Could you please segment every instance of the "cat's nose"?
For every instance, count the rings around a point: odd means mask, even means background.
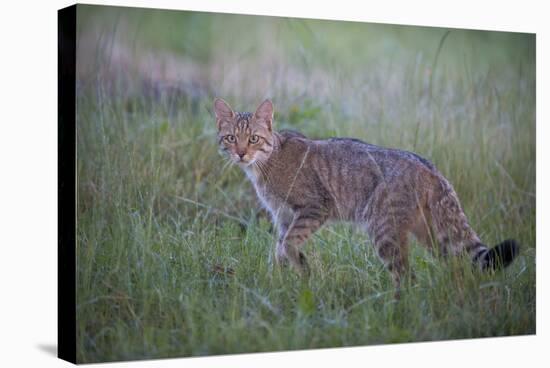
[[[240,159],[244,158],[243,157],[246,153],[247,152],[239,152],[237,153]]]

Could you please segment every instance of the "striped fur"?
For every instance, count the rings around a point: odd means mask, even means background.
[[[299,272],[307,271],[307,262],[301,248],[311,235],[329,221],[347,221],[359,224],[369,235],[379,256],[391,273],[397,288],[408,270],[408,235],[412,234],[433,253],[444,256],[466,253],[479,268],[495,268],[497,263],[508,265],[517,253],[517,244],[512,241],[491,249],[484,245],[469,223],[452,186],[431,162],[411,152],[380,147],[351,138],[336,138],[325,140],[312,140],[296,132],[276,132],[272,130],[273,107],[270,101],[263,102],[255,113],[236,113],[220,98],[214,104],[219,132],[220,149],[244,169],[262,203],[270,212],[279,232],[275,255],[279,262],[290,262]],[[259,136],[259,142],[252,145],[250,138],[253,134]]]

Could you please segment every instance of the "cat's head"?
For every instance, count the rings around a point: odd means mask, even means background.
[[[273,106],[270,100],[266,100],[260,104],[255,113],[241,112],[234,112],[232,108],[222,99],[216,98],[214,102],[214,108],[218,132],[218,140],[220,151],[227,156],[234,162],[242,166],[247,166],[258,161],[264,161],[268,159],[273,150],[274,142],[274,138],[272,130],[273,112]]]

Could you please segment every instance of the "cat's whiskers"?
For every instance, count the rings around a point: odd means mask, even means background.
[[[258,160],[254,162],[256,169],[257,167],[259,171],[262,175],[264,180],[265,179],[269,184],[270,182],[270,178],[268,174],[269,174],[267,166],[265,163],[259,160]]]
[[[224,165],[223,165],[221,170],[220,172],[220,176],[222,176],[224,175],[226,170],[233,164],[233,161],[231,159],[224,156],[223,158],[225,161]]]

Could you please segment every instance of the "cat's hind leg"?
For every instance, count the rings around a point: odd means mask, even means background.
[[[378,255],[390,273],[398,295],[405,275],[409,272],[408,255],[407,232],[397,230],[389,230],[374,236],[374,246]]]
[[[423,209],[419,208],[415,217],[415,221],[410,231],[414,236],[418,242],[428,250],[432,256],[443,258],[447,256],[449,252],[447,248],[448,244],[438,244],[437,237],[434,231],[431,217],[428,209]]]
[[[411,230],[412,220],[412,215],[415,208],[415,203],[408,198],[408,192],[394,188],[388,190],[386,186],[380,186],[372,196],[367,204],[363,213],[363,221],[365,221],[365,227],[370,238],[379,257],[391,274],[396,291],[396,297],[398,297],[404,279],[407,274],[414,280],[414,275],[409,268],[408,257],[408,234]]]

